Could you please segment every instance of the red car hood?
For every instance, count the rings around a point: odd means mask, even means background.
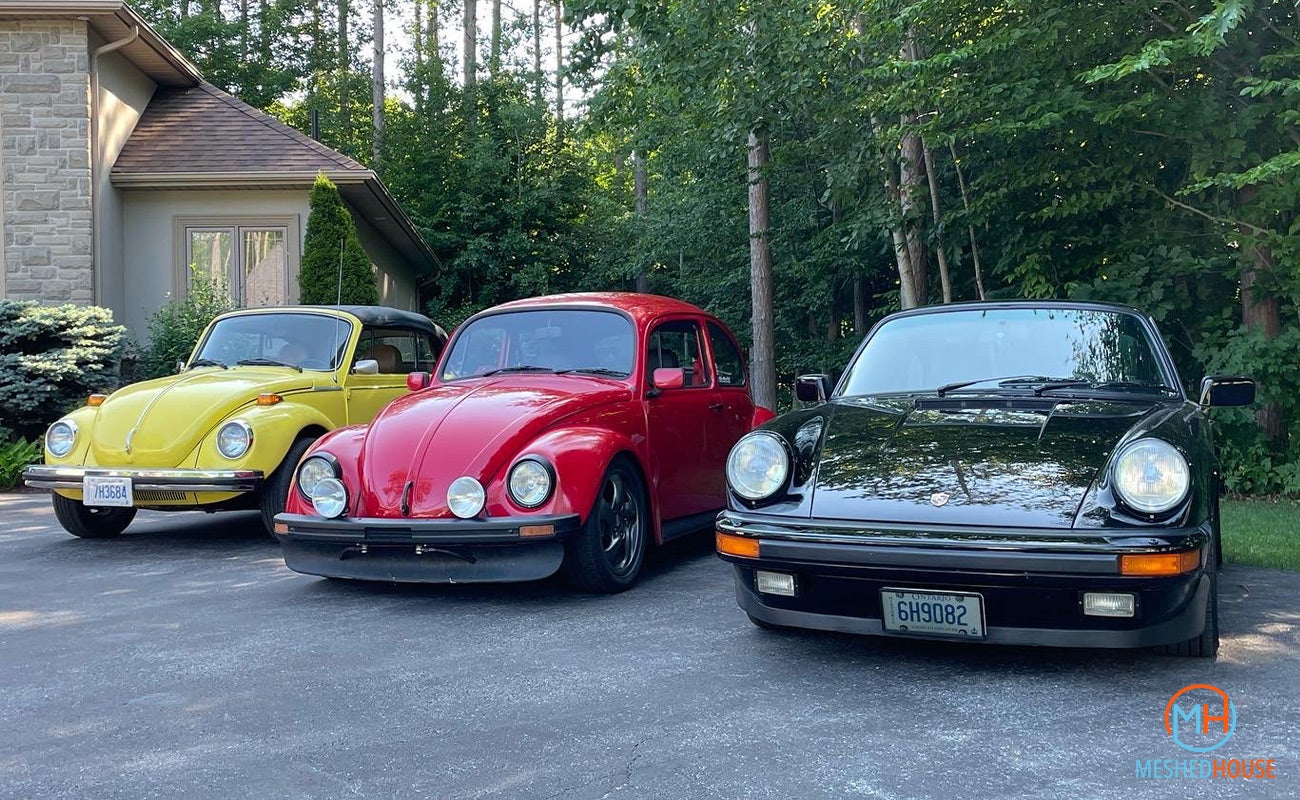
[[[608,403],[631,400],[632,388],[611,380],[572,375],[522,377],[515,375],[439,385],[398,399],[385,408],[367,430],[358,466],[361,483],[361,516],[401,516],[401,499],[407,483],[412,482],[408,513],[409,517],[447,517],[446,493],[451,481],[466,474],[486,484],[531,440],[566,417]]]

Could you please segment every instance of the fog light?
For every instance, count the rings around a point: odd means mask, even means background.
[[[756,587],[759,593],[787,596],[795,596],[795,576],[791,574],[759,570],[755,574]]]
[[[1084,614],[1092,616],[1113,617],[1133,617],[1135,613],[1135,596],[1127,593],[1084,593]]]

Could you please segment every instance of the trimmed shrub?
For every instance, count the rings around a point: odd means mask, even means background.
[[[126,328],[115,323],[109,309],[68,305],[48,307],[31,302],[0,300],[0,416],[0,427],[19,440],[38,438],[49,424],[70,410],[84,404],[87,394],[114,389],[118,382],[118,357]]]
[[[19,440],[13,441],[6,441],[0,437],[0,490],[9,489],[16,485],[20,479],[22,471],[29,465],[40,461],[43,450],[41,440],[37,439],[30,441]]]
[[[216,316],[239,307],[231,298],[227,283],[222,279],[212,277],[206,271],[190,266],[190,287],[182,299],[173,298],[152,315],[149,324],[149,343],[141,355],[137,368],[137,378],[150,379],[174,374],[177,362],[188,359],[204,329]]]
[[[302,303],[330,305],[340,302],[347,304],[373,305],[379,302],[376,277],[369,259],[357,238],[355,224],[335,185],[323,175],[318,175],[312,191],[299,280]],[[340,260],[342,256],[342,274],[340,282]]]

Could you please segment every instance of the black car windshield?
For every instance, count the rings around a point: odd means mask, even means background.
[[[617,312],[568,309],[514,311],[489,315],[471,322],[458,332],[444,361],[441,379],[446,380],[512,372],[523,373],[585,373],[625,378],[632,373],[635,337],[632,322]]]
[[[1152,339],[1139,317],[1132,314],[1109,310],[1046,308],[997,308],[946,311],[898,318],[885,323],[877,330],[851,366],[842,394],[851,396],[904,392],[933,392],[939,389],[997,390],[1079,382],[1079,386],[1130,390],[1145,388],[1172,393],[1176,382],[1159,357],[1164,345]]]
[[[338,366],[352,331],[352,324],[347,320],[322,314],[304,313],[255,313],[230,316],[217,321],[202,343],[191,364],[195,366],[223,366],[232,367],[242,364],[260,366],[283,366],[308,370],[335,370]]]

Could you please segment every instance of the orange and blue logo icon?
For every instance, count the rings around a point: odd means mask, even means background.
[[[1229,741],[1236,729],[1236,708],[1227,693],[1215,686],[1208,684],[1191,684],[1180,689],[1171,697],[1166,706],[1164,716],[1165,729],[1179,747],[1194,753],[1208,753],[1221,747]]]

